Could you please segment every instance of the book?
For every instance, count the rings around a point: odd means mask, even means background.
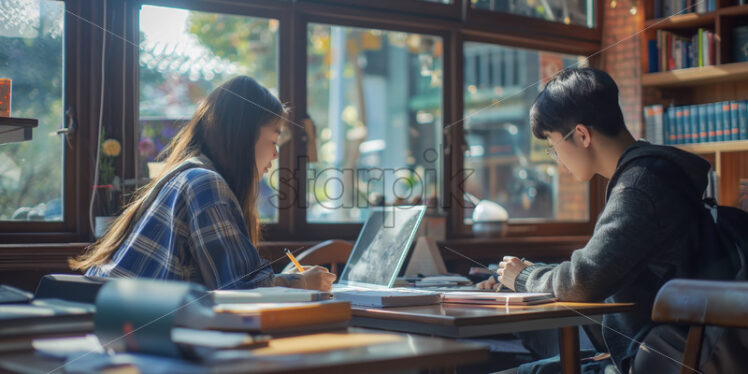
[[[260,287],[260,288],[241,290],[218,290],[210,291],[215,304],[244,303],[272,303],[295,302],[307,302],[328,300],[332,299],[332,294],[328,292],[323,292],[312,290],[298,289],[282,287]]]
[[[420,290],[400,289],[389,289],[385,290],[371,289],[336,291],[334,294],[335,300],[347,301],[354,305],[360,306],[377,307],[416,306],[439,304],[441,300],[441,293]]]
[[[665,123],[664,118],[664,107],[661,105],[652,105],[644,108],[645,116],[645,139],[654,144],[664,144],[665,139],[664,136],[664,127]]]
[[[708,133],[707,141],[710,142],[717,141],[719,135],[717,131],[716,124],[715,120],[714,105],[710,104],[706,104],[706,118]]]
[[[665,144],[676,144],[677,140],[677,136],[675,128],[676,122],[675,107],[669,106],[667,112],[667,127],[666,125],[667,143]]]
[[[265,303],[243,304],[220,304],[213,307],[214,317],[204,322],[203,326],[189,326],[194,328],[235,331],[280,332],[297,329],[307,331],[316,327],[339,326],[344,326],[348,324],[351,318],[350,302],[330,301],[323,302],[299,303]]]
[[[708,133],[707,120],[706,115],[707,117],[707,111],[705,105],[697,105],[696,113],[697,117],[699,136],[699,142],[708,142]]]
[[[738,100],[737,103],[738,108],[737,113],[736,127],[738,128],[738,140],[748,140],[748,100]]]
[[[525,293],[503,292],[454,292],[450,293],[446,293],[442,295],[442,301],[446,303],[461,303],[478,304],[501,305],[533,305],[553,302],[557,300],[549,293]]]
[[[0,351],[9,351],[30,349],[32,340],[41,337],[68,336],[94,331],[93,315],[96,308],[90,304],[73,302],[56,299],[39,299],[25,304],[0,304]]]
[[[748,178],[741,178],[739,181],[739,189],[738,204],[738,208],[748,212]]]
[[[730,130],[730,140],[740,140],[739,123],[739,102],[734,100],[729,102]]]

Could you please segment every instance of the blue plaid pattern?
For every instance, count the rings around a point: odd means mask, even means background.
[[[216,171],[200,167],[184,170],[167,182],[157,195],[154,201],[137,222],[132,232],[107,264],[90,268],[85,275],[105,277],[138,277],[168,280],[182,280],[200,283],[211,289],[231,289],[252,288],[271,285],[274,275],[268,261],[260,258],[257,249],[252,245],[238,201],[224,179]]]

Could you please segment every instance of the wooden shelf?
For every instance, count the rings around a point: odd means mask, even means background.
[[[742,140],[738,141],[716,142],[705,143],[689,144],[676,145],[677,147],[692,153],[701,154],[721,152],[735,152],[748,151],[748,140]]]
[[[706,13],[690,13],[678,15],[666,18],[654,19],[650,19],[645,22],[645,27],[649,30],[654,30],[665,29],[669,30],[688,29],[709,26],[713,26],[718,12],[710,12]]]
[[[0,144],[23,141],[32,139],[32,129],[38,126],[38,120],[36,119],[8,117],[0,117]]]
[[[647,19],[644,26],[649,30],[654,30],[663,29],[670,30],[687,29],[707,26],[715,24],[715,20],[720,16],[737,16],[748,15],[748,5],[737,5],[729,7],[721,8],[714,11],[705,13],[689,13],[677,15],[669,17],[653,19]]]
[[[728,16],[733,16],[748,15],[748,5],[738,5],[729,7],[719,9],[718,13],[721,15]]]
[[[739,63],[734,63],[710,66],[684,69],[680,69],[656,73],[643,74],[641,80],[642,86],[647,87],[671,87],[697,85],[739,80],[748,79],[748,62],[741,62]]]

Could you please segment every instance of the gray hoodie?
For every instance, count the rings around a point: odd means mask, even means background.
[[[515,287],[518,292],[550,292],[563,301],[609,302],[632,302],[636,304],[634,312],[609,315],[603,317],[603,333],[604,341],[616,364],[623,372],[627,372],[625,358],[634,353],[636,346],[630,339],[640,338],[652,326],[650,317],[654,299],[659,288],[669,279],[688,276],[689,262],[698,241],[698,220],[691,201],[678,190],[684,186],[692,198],[701,198],[706,186],[710,164],[702,158],[672,147],[653,145],[639,140],[630,146],[622,155],[607,187],[606,204],[596,223],[592,237],[585,247],[572,253],[571,260],[556,264],[539,264],[525,268],[517,277]]]

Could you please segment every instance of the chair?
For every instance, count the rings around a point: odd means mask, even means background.
[[[305,250],[295,258],[303,265],[318,265],[327,267],[331,273],[339,274],[338,270],[342,271],[344,266],[348,259],[353,248],[353,243],[341,240],[326,240]],[[290,270],[295,266],[289,262],[283,270],[285,272]]]
[[[748,328],[748,282],[674,279],[668,282],[661,288],[656,297],[652,313],[652,319],[656,322],[682,324],[690,325],[687,336],[681,369],[681,374],[692,373],[691,368],[698,368],[705,326],[709,325],[738,328]]]

